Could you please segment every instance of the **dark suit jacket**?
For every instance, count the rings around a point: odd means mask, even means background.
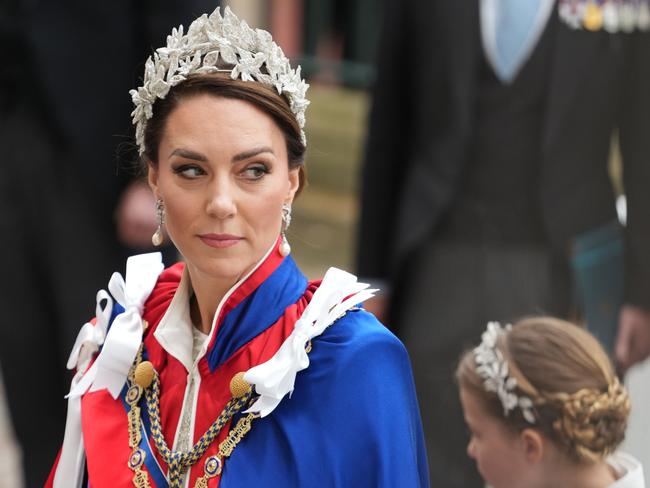
[[[362,204],[358,256],[358,272],[365,276],[392,280],[407,256],[435,234],[438,225],[455,202],[475,127],[474,110],[482,58],[479,21],[479,2],[401,0],[386,2],[384,30],[378,54],[378,72],[362,176]],[[624,182],[628,205],[628,224],[626,230],[626,300],[650,308],[650,32],[618,33],[575,31],[561,22],[555,33],[547,111],[540,137],[539,202],[548,243],[565,252],[574,236],[615,218],[614,196],[607,168],[612,133],[618,130],[624,163]]]

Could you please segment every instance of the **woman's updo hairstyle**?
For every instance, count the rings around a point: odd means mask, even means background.
[[[527,428],[538,429],[576,463],[593,463],[601,460],[614,451],[623,441],[630,409],[630,402],[627,392],[616,377],[610,360],[598,341],[584,329],[565,321],[548,317],[535,317],[522,320],[514,324],[511,330],[500,335],[496,346],[508,362],[509,376],[517,380],[516,395],[531,398],[536,423],[527,422],[519,408],[512,410],[506,418],[503,407],[496,393],[485,391],[483,378],[477,373],[473,351],[468,351],[463,355],[456,371],[456,377],[460,387],[469,389],[476,395],[489,413],[517,431]]]
[[[191,97],[206,94],[218,97],[242,100],[250,103],[267,114],[272,118],[283,133],[286,143],[289,169],[299,168],[300,184],[297,195],[306,184],[306,174],[304,164],[306,147],[301,138],[301,130],[286,98],[278,93],[271,87],[260,83],[231,78],[229,73],[214,73],[210,74],[194,74],[178,85],[172,87],[165,98],[157,100],[153,105],[153,116],[147,122],[144,134],[145,150],[142,163],[145,168],[148,163],[156,167],[158,163],[158,152],[161,140],[164,135],[166,123],[171,113],[184,100]]]

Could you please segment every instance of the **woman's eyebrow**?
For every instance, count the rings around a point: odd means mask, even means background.
[[[207,162],[207,157],[202,154],[189,150],[181,148],[176,148],[169,156],[169,158],[176,155],[182,157],[202,162]]]
[[[275,155],[274,151],[270,147],[266,146],[256,148],[246,151],[242,152],[232,157],[232,162],[236,162],[248,159],[262,153],[269,153]]]

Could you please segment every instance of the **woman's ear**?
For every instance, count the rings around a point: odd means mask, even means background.
[[[157,199],[159,198],[158,187],[158,171],[157,167],[153,165],[149,160],[147,166],[147,178],[149,186],[153,193],[155,198]]]
[[[528,462],[532,464],[536,464],[542,461],[545,455],[546,443],[546,439],[537,430],[530,428],[525,428],[520,434],[520,441],[523,447],[525,456]]]
[[[300,168],[298,167],[289,170],[288,176],[289,180],[289,189],[287,194],[287,198],[285,199],[285,203],[291,204],[299,188],[300,184]]]

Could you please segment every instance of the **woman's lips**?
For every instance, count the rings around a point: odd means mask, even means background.
[[[203,234],[198,236],[205,244],[211,247],[218,248],[223,248],[230,247],[236,244],[243,239],[238,236],[227,234]]]

